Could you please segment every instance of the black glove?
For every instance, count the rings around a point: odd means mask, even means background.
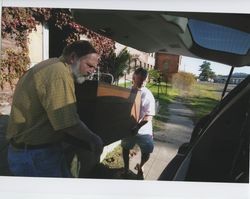
[[[96,152],[94,153],[98,154],[102,155],[101,154],[103,151],[104,144],[102,140],[98,135],[94,134],[93,135],[93,140],[90,144],[91,151]]]
[[[149,121],[144,120],[142,121],[137,124],[131,129],[131,133],[132,135],[136,135],[141,127],[147,123]]]

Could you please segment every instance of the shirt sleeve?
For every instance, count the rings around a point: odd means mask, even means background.
[[[155,100],[152,94],[150,93],[145,93],[145,95],[142,106],[143,107],[144,115],[149,115],[154,116],[155,114]]]
[[[75,125],[78,121],[79,118],[77,112],[76,103],[76,99],[74,89],[74,82],[69,79],[61,77],[58,77],[58,78],[46,84],[44,88],[40,98],[43,105],[47,113],[50,122],[54,130],[59,130]]]

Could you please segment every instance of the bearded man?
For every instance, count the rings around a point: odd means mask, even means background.
[[[103,143],[100,137],[91,131],[79,118],[77,111],[74,81],[81,82],[85,81],[96,70],[99,58],[99,56],[93,46],[87,41],[76,41],[65,47],[60,58],[52,58],[41,62],[31,68],[22,76],[18,82],[14,93],[9,123],[7,130],[7,140],[9,141],[8,158],[9,168],[13,175],[18,176],[51,177],[71,177],[68,165],[66,163],[61,142],[68,136],[72,137],[89,144],[90,150],[97,154],[101,154],[103,147]]]

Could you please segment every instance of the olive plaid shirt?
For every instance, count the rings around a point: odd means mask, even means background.
[[[70,67],[61,60],[57,58],[53,58],[44,61],[36,65],[27,71],[20,79],[18,83],[14,94],[9,122],[7,130],[7,140],[14,138],[16,142],[20,143],[21,142],[34,145],[58,142],[63,138],[63,134],[56,131],[75,125],[78,121],[78,116],[76,108],[76,99],[74,89],[74,83]]]

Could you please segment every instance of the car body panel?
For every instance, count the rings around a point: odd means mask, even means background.
[[[250,65],[250,53],[249,49],[250,45],[250,24],[249,26],[250,14],[214,13],[184,12],[143,11],[107,10],[92,10],[72,9],[73,16],[77,22],[98,33],[108,37],[123,44],[145,52],[155,52],[159,51],[168,53],[206,59],[237,67],[240,66]],[[228,28],[228,31],[238,31],[246,36],[245,42],[247,43],[247,53],[243,55],[234,53],[230,53],[231,44],[223,51],[215,50],[207,48],[198,44],[195,39],[190,29],[189,20],[198,20],[202,23],[211,23],[213,29],[215,25],[224,28]],[[217,40],[214,44],[223,46],[232,41],[232,33],[229,34],[220,38],[218,37],[221,33],[216,30],[211,29],[207,33],[206,37],[210,37],[210,41]]]

